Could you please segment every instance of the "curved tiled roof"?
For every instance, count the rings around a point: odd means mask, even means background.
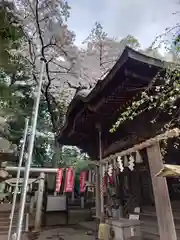
[[[148,75],[149,78],[144,84],[148,85],[154,76],[160,68],[164,68],[165,62],[159,60],[145,55],[134,50],[128,47],[126,47],[118,60],[114,66],[103,80],[97,82],[96,86],[91,90],[83,90],[79,91],[71,102],[68,109],[66,117],[66,121],[64,126],[59,132],[59,141],[62,145],[65,138],[65,144],[74,145],[70,139],[69,133],[73,131],[74,119],[81,113],[90,106],[93,106],[99,103],[100,100],[104,97],[108,97],[112,89],[111,88],[115,89],[119,86],[124,83],[124,79],[122,77],[118,77],[121,70],[125,72],[125,67],[131,66],[132,71],[136,72],[138,70],[140,75],[144,76],[144,80]],[[128,101],[127,97],[123,99],[125,100],[121,100],[120,104],[124,103],[121,101]],[[73,132],[74,136],[77,134]],[[88,145],[92,143],[87,142]],[[104,118],[103,121],[107,121]],[[136,79],[138,81],[137,76]],[[78,132],[77,135],[78,137]]]

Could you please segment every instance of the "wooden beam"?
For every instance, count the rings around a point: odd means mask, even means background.
[[[147,147],[147,151],[148,159],[150,170],[152,182],[154,195],[158,225],[160,237],[160,240],[177,240],[176,232],[171,206],[166,178],[160,177],[156,177],[156,173],[160,171],[163,167],[162,155],[161,154],[160,149],[159,142],[157,142],[152,145]]]
[[[180,135],[180,130],[179,128],[175,128],[171,130],[169,130],[163,134],[161,134],[153,138],[147,140],[128,149],[115,154],[109,156],[105,158],[100,162],[105,163],[106,163],[113,160],[111,159],[117,158],[119,156],[126,156],[132,154],[132,153],[143,149],[151,146],[157,142],[158,142],[165,139],[177,137]]]
[[[143,76],[135,73],[127,69],[125,69],[125,74],[127,77],[131,77],[140,80],[138,79],[142,80],[148,84],[152,81],[152,78]]]
[[[93,109],[94,112],[97,112],[100,107],[104,104],[108,102],[109,102],[109,100],[111,97],[116,95],[120,93],[118,92],[124,88],[125,81],[124,83],[123,81],[123,83],[114,89],[112,93],[109,95],[111,96],[103,97],[98,101],[99,102],[93,105],[90,106],[92,107],[88,106],[89,110],[90,108]]]

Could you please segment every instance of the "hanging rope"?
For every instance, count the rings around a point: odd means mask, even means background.
[[[119,155],[120,157],[130,155],[135,152],[136,152],[145,148],[147,148],[151,146],[157,142],[158,142],[165,139],[177,137],[180,135],[180,130],[179,128],[175,128],[173,129],[168,131],[153,138],[151,138],[139,144],[135,145],[132,147],[128,149],[118,153],[111,155],[107,157],[102,160],[101,159],[101,163],[104,163],[109,162],[113,159],[116,159]]]

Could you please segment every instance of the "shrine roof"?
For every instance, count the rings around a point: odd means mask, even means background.
[[[107,148],[112,142],[117,140],[117,136],[113,137],[113,134],[109,133],[110,126],[115,123],[121,112],[139,93],[149,85],[160,69],[163,69],[165,62],[148,56],[134,50],[128,47],[125,47],[124,51],[116,63],[104,79],[97,82],[96,86],[91,90],[83,90],[78,93],[70,103],[66,116],[66,120],[63,128],[60,129],[58,138],[59,144],[72,145],[79,147],[88,153],[93,159],[98,159],[98,134],[96,128],[96,124],[99,123],[102,125],[102,129],[104,141],[104,148]]]

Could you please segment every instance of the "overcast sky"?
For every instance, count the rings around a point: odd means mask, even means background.
[[[114,36],[119,38],[124,37],[129,34],[133,35],[138,39],[141,44],[143,48],[149,46],[155,38],[158,35],[164,31],[166,27],[173,26],[180,18],[180,14],[173,15],[173,13],[180,10],[180,1],[178,4],[178,0],[68,0],[69,4],[71,7],[71,16],[69,21],[69,25],[70,29],[74,30],[76,34],[76,43],[79,44],[86,38],[94,25],[95,21],[99,21],[103,25],[105,30],[109,35],[110,37]]]

